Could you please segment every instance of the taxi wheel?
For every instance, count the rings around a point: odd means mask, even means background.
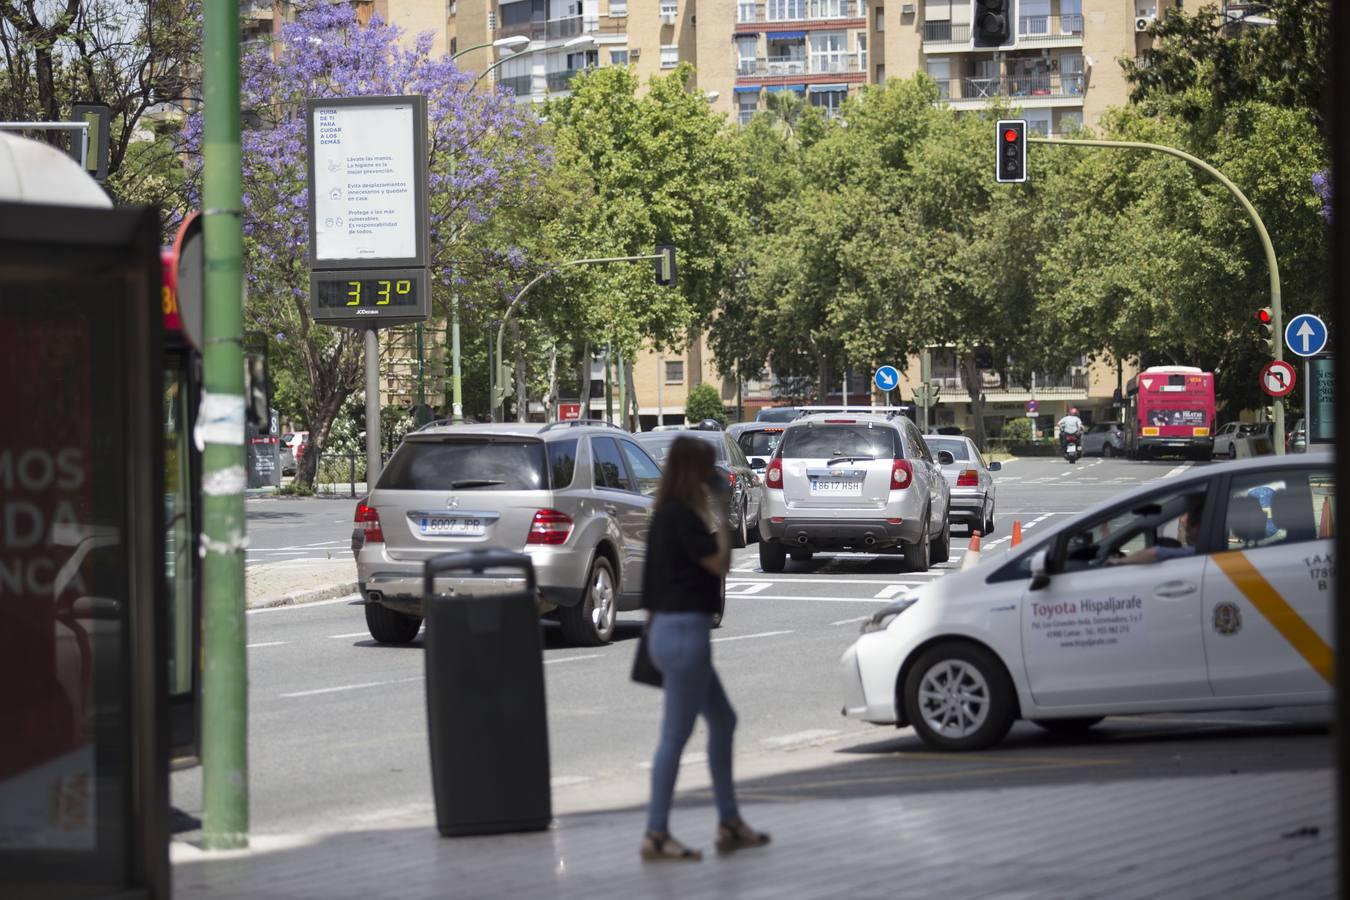
[[[1103,721],[1104,717],[1088,717],[1040,720],[1032,720],[1034,724],[1052,734],[1061,735],[1075,735],[1084,733],[1097,724]]]
[[[925,650],[908,672],[903,688],[903,701],[907,719],[923,742],[939,750],[961,751],[978,750],[996,743],[1006,735],[1015,718],[1015,695],[1007,674],[999,660],[985,648],[965,642],[946,642]]]
[[[781,573],[785,568],[787,552],[782,543],[761,541],[758,545],[759,560],[761,569],[767,573]]]

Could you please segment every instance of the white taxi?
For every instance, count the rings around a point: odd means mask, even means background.
[[[1016,719],[1027,719],[1051,731],[1082,731],[1111,714],[1193,711],[1328,703],[1333,698],[1334,486],[1330,454],[1313,453],[1213,465],[1144,486],[1058,524],[1006,554],[921,587],[872,615],[841,660],[845,715],[880,724],[911,725],[924,742],[941,750],[974,750],[1000,741]]]

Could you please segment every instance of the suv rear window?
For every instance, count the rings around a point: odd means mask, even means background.
[[[874,458],[905,458],[899,435],[894,428],[885,426],[871,427],[866,425],[825,424],[789,428],[785,433],[780,449],[782,458],[828,459],[843,456],[870,456]]]
[[[548,487],[544,445],[541,441],[497,437],[475,436],[454,439],[406,440],[390,461],[377,483],[379,490],[542,490]]]

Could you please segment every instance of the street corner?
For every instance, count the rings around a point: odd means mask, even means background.
[[[332,599],[356,593],[358,589],[355,561],[349,560],[337,560],[280,562],[250,566],[246,574],[246,608],[253,609],[295,605]]]

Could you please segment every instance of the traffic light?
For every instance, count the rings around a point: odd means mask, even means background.
[[[997,48],[1009,45],[1013,42],[1013,5],[1016,0],[972,0],[973,44],[974,48]]]
[[[996,131],[996,181],[1002,183],[1020,183],[1027,181],[1027,143],[1026,136],[1027,132],[1025,120],[998,120]]]
[[[676,248],[672,245],[658,245],[655,252],[660,256],[655,261],[655,279],[658,286],[673,286],[676,282]]]
[[[1258,325],[1260,335],[1266,342],[1271,342],[1273,338],[1273,310],[1269,307],[1263,307],[1258,309],[1254,317]]]

